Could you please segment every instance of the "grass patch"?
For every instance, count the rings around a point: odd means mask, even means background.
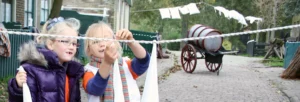
[[[277,57],[269,57],[271,58],[262,61],[263,64],[267,66],[274,67],[283,67],[284,63],[283,58],[282,60]],[[240,54],[238,56],[250,57],[249,56],[248,54]],[[264,58],[264,56],[255,56],[253,57],[260,58]]]
[[[285,62],[277,57],[270,57],[270,58],[263,61],[263,62],[266,66],[275,67],[283,67],[284,63]]]
[[[7,77],[1,78],[0,81],[0,102],[7,102],[8,101],[8,97],[7,86],[9,79],[10,79],[14,76],[9,76]]]

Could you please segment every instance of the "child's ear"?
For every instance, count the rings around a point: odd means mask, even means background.
[[[54,48],[54,42],[50,40],[49,39],[46,43],[46,45],[49,50],[53,50]]]

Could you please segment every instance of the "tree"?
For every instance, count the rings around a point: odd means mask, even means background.
[[[257,13],[259,17],[263,18],[263,22],[261,23],[262,27],[261,25],[262,28],[267,28],[279,26],[286,25],[288,20],[285,16],[284,18],[283,11],[284,11],[283,6],[284,2],[290,1],[288,0],[254,0],[255,3],[258,8],[258,13]],[[261,37],[264,38],[265,38],[266,43],[269,43],[270,39],[272,39],[276,37],[275,35],[275,31],[274,30],[270,36],[270,33],[268,32],[265,37]]]
[[[286,0],[286,2],[284,4],[284,13],[287,18],[291,18],[296,15],[300,14],[300,0]]]
[[[131,9],[132,13],[131,14],[131,28],[141,30],[153,32],[159,31],[163,38],[169,38],[170,36],[174,37],[178,35],[182,38],[186,37],[186,34],[189,28],[195,24],[201,24],[206,25],[219,30],[223,33],[226,33],[242,31],[242,25],[237,22],[237,21],[233,19],[229,20],[223,16],[216,13],[213,7],[202,4],[197,4],[198,7],[201,13],[192,15],[181,15],[181,20],[175,19],[177,20],[169,19],[161,19],[160,14],[158,10],[147,11],[141,12],[135,12],[133,11],[144,10],[174,7],[186,5],[190,3],[198,3],[199,0],[152,0],[151,3],[146,0],[139,0],[135,1]],[[252,1],[246,0],[233,0],[227,1],[221,0],[217,1],[213,0],[201,0],[203,2],[210,3],[208,4],[222,6],[230,10],[235,10],[246,16],[249,15],[255,15],[256,7]],[[245,48],[240,42],[238,37],[229,37],[230,41],[240,47]],[[181,47],[184,43],[182,41]]]
[[[48,15],[48,19],[52,19],[53,18],[61,16],[60,15],[61,8],[62,6],[63,0],[54,0],[53,5],[52,3],[52,7],[49,17]]]

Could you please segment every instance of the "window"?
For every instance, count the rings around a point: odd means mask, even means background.
[[[25,27],[30,26],[34,26],[32,25],[33,23],[33,18],[34,20],[33,16],[34,8],[33,9],[34,5],[33,7],[34,1],[32,0],[24,0],[24,12],[25,10],[24,15],[24,25]]]
[[[49,6],[48,8],[49,4],[48,6],[49,0],[41,0],[41,7],[40,20],[41,22],[45,22],[47,19],[49,12]]]
[[[6,22],[11,22],[12,16],[12,0],[2,0],[1,5],[1,21]]]

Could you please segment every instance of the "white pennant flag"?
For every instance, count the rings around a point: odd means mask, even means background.
[[[31,94],[28,86],[27,83],[23,83],[23,89],[22,87],[23,91],[23,102],[32,102]],[[21,72],[25,72],[24,68],[21,66],[17,69]]]
[[[163,9],[159,9],[161,16],[162,19],[167,18],[171,18],[170,15],[169,9],[167,8],[161,8]]]
[[[140,102],[159,102],[158,88],[158,84],[157,67],[157,56],[156,45],[158,44],[154,43],[153,42],[153,47],[151,56],[148,70],[147,71],[146,81],[144,85],[144,89],[142,97],[142,101]]]
[[[215,8],[214,6],[215,12],[216,10],[219,11],[219,15],[222,15],[222,12],[226,18],[229,18],[229,14],[230,15],[228,10],[223,7],[220,6],[216,6]]]
[[[169,8],[171,15],[172,19],[180,19],[180,17],[181,19],[180,14],[177,7],[173,7],[175,8]]]
[[[231,17],[230,18],[236,19],[238,22],[246,26],[248,26],[248,24],[247,24],[245,19],[243,15],[238,12],[234,10],[230,10],[229,13]]]
[[[182,15],[183,14],[184,15],[189,13],[189,10],[187,5],[184,6],[180,8],[179,9]]]
[[[114,97],[114,101],[117,102],[124,102],[125,99],[124,98],[122,85],[122,81],[121,79],[119,67],[118,63],[118,59],[116,59],[114,63],[113,70],[113,81]]]
[[[187,5],[187,6],[189,10],[190,15],[200,13],[200,12],[195,3],[191,3]]]
[[[263,19],[261,18],[251,16],[247,16],[246,18],[245,16],[245,19],[250,21],[251,24],[255,22],[255,21],[260,22],[262,22]]]

